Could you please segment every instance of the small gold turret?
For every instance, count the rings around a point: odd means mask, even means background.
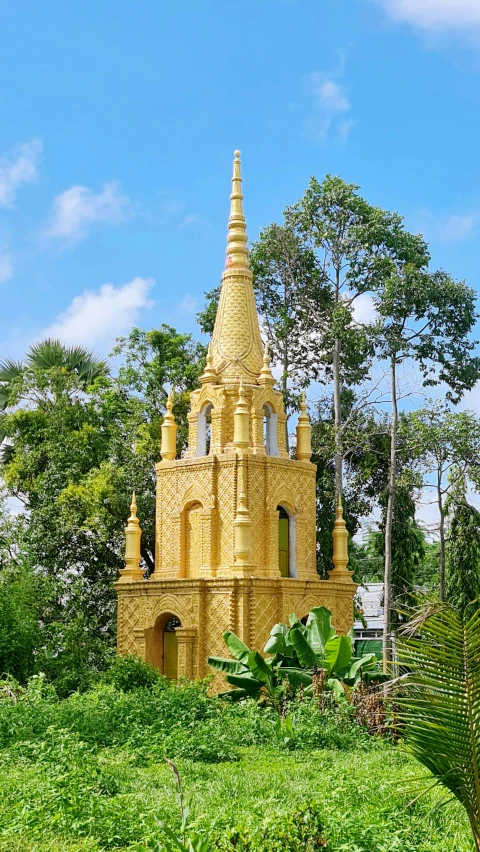
[[[340,496],[336,510],[336,518],[333,533],[333,554],[332,561],[334,565],[334,569],[330,574],[330,578],[342,582],[351,582],[351,573],[348,569],[348,540],[349,536],[343,514],[342,500]]]
[[[250,446],[249,423],[249,409],[246,398],[243,382],[243,377],[240,381],[237,405],[234,414],[234,445],[238,451],[245,450]]]
[[[132,502],[130,508],[130,514],[125,531],[126,544],[125,557],[125,568],[120,570],[120,580],[124,582],[131,582],[140,581],[144,579],[143,571],[140,567],[141,551],[140,545],[142,532],[137,515],[137,510],[136,495],[133,491],[132,498]]]
[[[167,410],[161,428],[161,455],[163,460],[173,461],[176,456],[176,443],[177,427],[173,413],[173,403],[171,394],[169,392],[167,402]]]
[[[296,459],[303,461],[310,461],[312,452],[311,441],[311,433],[312,431],[310,422],[306,407],[305,394],[302,394],[300,406],[301,413],[299,416],[296,431],[297,440],[296,451]]]
[[[202,375],[200,376],[199,381],[202,384],[216,384],[218,379],[216,372],[213,366],[213,359],[211,346],[210,342],[208,345],[206,363],[205,369]]]
[[[270,363],[269,346],[267,341],[264,348],[263,361],[262,371],[261,369],[258,381],[259,385],[264,386],[272,386],[275,384],[275,380],[272,374],[270,367]]]

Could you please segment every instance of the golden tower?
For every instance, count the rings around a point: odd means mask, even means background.
[[[228,628],[236,633],[251,647],[261,650],[274,623],[287,620],[292,610],[302,619],[313,606],[326,605],[333,613],[333,624],[343,633],[352,626],[354,585],[344,559],[339,560],[327,580],[320,580],[316,571],[316,493],[315,466],[311,462],[311,427],[303,398],[297,428],[296,459],[290,458],[286,445],[286,417],[281,393],[276,390],[269,363],[268,346],[263,350],[250,268],[243,203],[240,152],[235,152],[225,268],[214,330],[200,387],[191,394],[188,447],[183,457],[175,460],[176,427],[170,396],[162,429],[161,461],[156,465],[157,482],[155,571],[148,581],[138,577],[138,568],[123,571],[116,585],[118,596],[118,653],[132,652],[149,661],[171,676],[203,677],[207,672],[207,655],[226,655],[222,635]],[[337,513],[336,548],[346,546],[340,507]]]

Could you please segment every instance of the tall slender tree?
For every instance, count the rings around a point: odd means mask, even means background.
[[[380,357],[388,362],[390,372],[392,409],[388,501],[385,527],[384,626],[383,646],[384,666],[388,665],[391,652],[392,568],[392,537],[397,468],[399,411],[397,394],[398,368],[406,362],[412,359],[419,369],[424,387],[431,387],[443,382],[447,387],[446,398],[454,402],[459,400],[464,392],[476,383],[480,368],[480,359],[473,354],[475,343],[469,338],[477,316],[475,292],[463,282],[455,280],[444,271],[429,273],[422,262],[421,253],[417,253],[413,241],[411,258],[405,253],[400,262],[393,255],[390,259],[390,274],[385,276],[376,292],[374,301],[380,320],[377,329],[377,344]]]
[[[452,411],[444,402],[438,402],[411,413],[409,419],[407,440],[411,443],[412,451],[420,460],[424,477],[423,485],[425,489],[433,489],[439,515],[439,574],[438,583],[440,600],[445,600],[446,502],[451,493],[457,489],[457,480],[464,481],[467,476],[478,478],[480,471],[480,420],[473,412],[463,411]]]
[[[401,217],[371,205],[359,195],[357,185],[345,183],[341,178],[328,175],[321,184],[313,177],[301,201],[286,211],[286,220],[294,225],[313,247],[331,293],[331,316],[324,345],[332,372],[335,419],[335,478],[337,498],[341,496],[343,488],[343,438],[341,398],[343,389],[357,385],[369,375],[373,350],[371,323],[361,323],[354,313],[360,297],[375,293],[391,273],[392,262],[405,263],[412,251],[421,255],[423,263],[427,257],[426,247],[421,238],[409,236],[404,230]]]

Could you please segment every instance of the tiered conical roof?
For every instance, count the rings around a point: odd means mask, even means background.
[[[226,267],[222,277],[222,284],[220,297],[211,345],[211,352],[213,367],[220,383],[226,384],[239,382],[241,377],[247,383],[256,383],[262,369],[263,357],[260,330],[254,295],[247,243],[246,222],[243,210],[243,203],[240,151],[235,151],[234,156],[230,215],[228,225]]]

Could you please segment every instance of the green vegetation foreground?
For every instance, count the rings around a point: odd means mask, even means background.
[[[173,776],[163,757],[174,759],[181,773],[186,801],[190,804],[188,833],[208,837],[213,849],[269,852],[322,849],[353,852],[444,852],[447,837],[449,852],[465,852],[472,849],[468,824],[462,809],[455,802],[439,807],[445,795],[434,789],[411,805],[410,778],[419,775],[417,764],[392,743],[370,736],[351,721],[348,705],[320,713],[310,701],[295,702],[283,724],[268,708],[261,709],[252,701],[236,706],[207,696],[205,683],[172,684],[134,660],[115,662],[104,682],[89,692],[60,701],[42,678],[32,678],[26,691],[4,686],[0,709],[0,850],[34,852],[121,849],[168,849],[159,819],[178,833],[181,819]]]

